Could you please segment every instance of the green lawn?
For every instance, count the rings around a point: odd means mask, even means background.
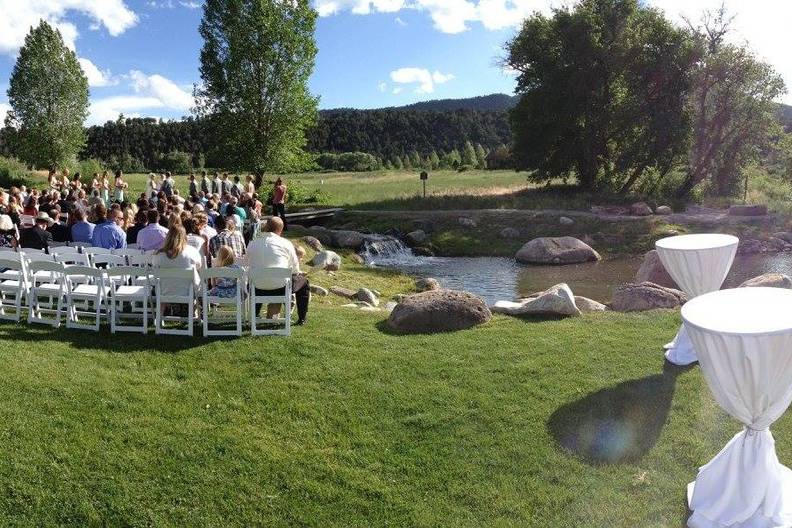
[[[217,339],[97,334],[0,324],[0,364],[6,374],[0,392],[3,455],[0,459],[0,517],[5,525],[242,526],[408,526],[661,527],[682,525],[685,485],[739,428],[717,409],[697,370],[663,374],[661,345],[675,332],[680,318],[673,311],[635,315],[601,314],[553,322],[498,317],[483,327],[447,335],[398,337],[385,333],[381,316],[318,304],[308,326],[296,329],[292,338]],[[792,461],[792,422],[785,416],[774,426],[780,460]]]

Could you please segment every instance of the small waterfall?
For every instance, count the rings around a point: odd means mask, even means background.
[[[413,260],[416,258],[410,249],[406,246],[397,238],[389,236],[378,236],[374,237],[366,237],[361,255],[367,264],[372,266],[402,264]]]

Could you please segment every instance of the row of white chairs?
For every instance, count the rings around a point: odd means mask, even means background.
[[[48,255],[24,251],[19,253],[0,252],[0,319],[20,322],[26,308],[28,323],[43,323],[58,327],[64,314],[66,327],[98,331],[104,318],[109,320],[111,332],[134,332],[147,333],[152,312],[156,334],[194,335],[196,300],[200,300],[203,336],[242,335],[244,319],[250,320],[251,335],[290,335],[293,298],[290,292],[291,274],[289,268],[273,268],[267,271],[273,280],[284,284],[286,293],[279,296],[257,296],[243,268],[204,268],[198,271],[200,282],[196,289],[194,270],[140,266],[100,259],[77,262],[58,261],[58,254]],[[221,278],[237,280],[236,296],[228,298],[212,295],[212,281]],[[256,312],[256,304],[279,304],[285,307],[283,317],[259,318]],[[185,316],[165,315],[164,305],[186,306]],[[234,329],[211,329],[212,324],[235,322]],[[222,306],[234,308],[231,319],[217,309]],[[171,322],[183,323],[187,328],[171,328],[166,325]],[[183,286],[176,295],[171,291],[174,284]],[[83,323],[80,318],[92,318],[92,324]],[[105,269],[96,268],[101,263],[111,264]],[[123,258],[117,255],[104,255],[117,258]]]

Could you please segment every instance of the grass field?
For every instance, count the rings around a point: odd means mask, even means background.
[[[699,467],[717,453],[739,426],[716,409],[697,368],[683,373],[662,373],[662,344],[677,330],[678,315],[669,311],[638,315],[601,314],[553,322],[498,317],[482,328],[442,336],[395,337],[382,330],[382,316],[318,306],[309,324],[287,339],[249,338],[216,340],[118,336],[0,324],[0,363],[7,374],[0,390],[3,448],[0,460],[0,517],[5,525],[244,526],[408,526],[657,527],[680,526],[685,515],[684,488]],[[785,416],[774,427],[781,461],[792,459],[792,422]]]

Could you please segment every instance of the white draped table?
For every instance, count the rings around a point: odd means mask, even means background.
[[[738,288],[709,293],[689,301],[682,309],[682,317],[698,355],[701,370],[717,403],[744,426],[711,461],[700,469],[695,481],[688,486],[688,503],[693,513],[687,522],[690,528],[771,528],[792,527],[792,471],[780,463],[776,455],[774,438],[768,428],[783,414],[792,401],[792,290],[773,288]]]
[[[660,259],[669,274],[677,284],[691,299],[707,293],[719,290],[729,271],[735,257],[739,239],[733,235],[715,234],[695,234],[669,237],[657,241],[655,245]],[[667,350],[665,356],[668,361],[677,365],[690,365],[698,360],[683,323],[674,340],[664,346]]]

